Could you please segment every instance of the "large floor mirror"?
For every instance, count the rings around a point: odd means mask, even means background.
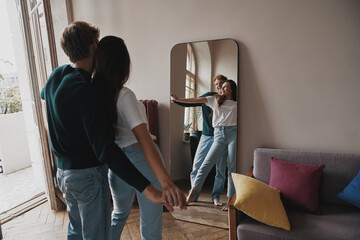
[[[194,42],[181,43],[174,46],[171,51],[171,78],[170,91],[175,94],[180,98],[199,97],[209,92],[218,92],[213,81],[214,77],[220,74],[238,83],[238,46],[235,40],[229,39],[220,39]],[[194,156],[197,149],[197,145],[203,130],[203,120],[202,107],[186,107],[175,104],[170,104],[170,169],[172,178],[182,184],[182,187],[185,192],[190,189],[190,174],[192,170]],[[210,173],[205,183],[198,202],[193,203],[189,206],[188,210],[183,212],[177,211],[173,214],[174,218],[227,228],[227,212],[221,211],[221,208],[214,205],[211,199],[212,186],[215,175],[214,168]],[[226,196],[226,183],[220,200],[225,204],[227,199]]]

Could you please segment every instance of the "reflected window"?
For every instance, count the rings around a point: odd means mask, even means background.
[[[195,55],[192,48],[191,44],[187,44],[187,48],[186,67],[186,73],[185,94],[185,98],[192,98],[196,97],[196,84],[195,63]],[[189,132],[190,129],[194,129],[194,123],[195,125],[193,110],[192,112],[192,108],[185,108],[184,119],[184,132]]]

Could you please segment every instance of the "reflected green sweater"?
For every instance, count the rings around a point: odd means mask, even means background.
[[[174,102],[177,104],[184,107],[193,107],[200,106],[202,107],[203,125],[202,135],[209,136],[214,136],[214,129],[212,125],[212,109],[205,104],[201,103],[186,103]],[[205,97],[217,94],[217,92],[208,92],[204,94],[199,97]]]
[[[104,164],[107,164],[109,168],[121,178],[141,192],[147,187],[150,183],[132,164],[120,148],[115,143],[115,139],[111,124],[104,113],[102,99],[95,85],[91,83],[91,75],[83,69],[73,68],[69,65],[65,65],[57,68],[53,71],[41,93],[41,98],[46,101],[47,116],[52,149],[57,158],[57,166],[61,169],[81,169],[93,167]]]

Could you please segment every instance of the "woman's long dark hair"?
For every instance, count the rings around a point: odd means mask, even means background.
[[[95,67],[93,81],[101,91],[104,99],[105,106],[104,106],[107,113],[110,118],[115,135],[117,135],[118,131],[116,127],[117,121],[117,100],[119,92],[128,80],[130,72],[130,57],[126,46],[123,39],[113,36],[107,36],[102,38],[98,45],[95,58]]]
[[[229,82],[230,84],[231,89],[232,91],[232,95],[231,100],[237,101],[237,86],[236,84],[233,80],[229,79],[227,80],[222,84],[226,84],[224,83]],[[217,101],[219,108],[226,100],[226,96],[222,95],[217,95]]]

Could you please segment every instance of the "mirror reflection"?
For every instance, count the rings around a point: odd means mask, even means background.
[[[192,189],[189,193],[188,200],[192,202],[208,202],[220,209],[226,205],[227,197],[232,197],[234,189],[231,180],[227,181],[230,172],[236,171],[236,167],[237,105],[236,101],[238,76],[238,47],[236,41],[229,39],[217,40],[176,44],[171,51],[171,91],[173,104],[170,105],[170,148],[171,156],[170,163],[171,173],[174,179],[185,182],[184,188]],[[226,136],[226,144],[213,139],[215,131],[215,136],[220,135]],[[211,158],[211,162],[205,161],[206,157]],[[213,146],[214,142],[218,143],[218,147]],[[219,105],[219,98],[223,102]],[[205,193],[208,188],[210,193]]]

